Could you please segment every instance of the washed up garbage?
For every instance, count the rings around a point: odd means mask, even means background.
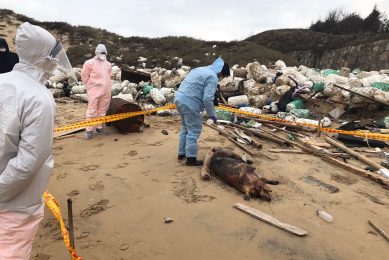
[[[113,80],[112,83],[112,88],[111,92],[112,96],[116,96],[117,95],[121,92],[122,88],[122,86],[120,82],[116,81]]]
[[[377,82],[373,83],[372,86],[374,88],[379,89],[383,91],[388,92],[389,90],[389,83]]]
[[[307,118],[307,119],[311,118],[311,112],[307,109],[293,109],[289,112],[299,118]]]
[[[385,116],[385,117],[381,119],[376,122],[374,123],[376,123],[378,127],[385,128],[389,129],[389,116]]]
[[[154,88],[150,90],[150,95],[154,102],[159,105],[166,103],[166,99],[165,97],[159,89],[155,88]]]
[[[256,82],[254,81],[256,80],[250,79],[245,81],[244,82],[244,89],[246,92],[254,87]]]
[[[151,93],[149,92],[155,87],[152,85],[144,85],[143,88],[143,95],[147,95]]]
[[[324,82],[314,82],[312,88],[315,92],[319,92],[324,90],[324,84],[325,86]]]
[[[109,123],[111,125],[115,126],[119,132],[123,134],[133,132],[142,132],[143,130],[144,114],[120,120]],[[110,104],[109,108],[107,112],[107,116],[117,114],[142,111],[142,109],[136,104],[130,103],[120,98],[112,98]]]
[[[267,69],[265,68],[260,66],[262,65],[258,62],[253,62],[247,66],[248,74],[247,78],[248,77],[250,79],[254,79],[256,82],[265,83],[267,79],[267,73],[266,75]]]
[[[54,98],[59,98],[64,96],[64,92],[63,89],[60,89],[56,88],[54,89],[50,89],[50,90],[52,93]]]
[[[329,113],[330,116],[335,119],[338,119],[345,113],[346,109],[345,111],[345,106],[343,105],[340,105],[336,106],[333,110],[332,109]]]
[[[113,66],[112,69],[112,79],[116,81],[121,81],[121,69],[117,66]]]
[[[246,127],[253,128],[259,128],[263,125],[261,123],[251,120],[245,124]]]
[[[352,71],[348,68],[344,67],[342,67],[339,72],[339,75],[345,77],[349,77],[349,75],[351,72]]]
[[[215,109],[215,114],[218,120],[223,120],[231,122],[233,121],[234,117],[232,113],[228,111],[223,110]]]
[[[114,98],[120,98],[124,100],[125,100],[130,103],[134,103],[134,99],[132,95],[133,94],[125,94],[119,93],[119,94],[113,97]]]
[[[241,96],[237,96],[228,98],[228,105],[235,106],[243,106],[248,105],[249,101],[247,95],[239,95]]]
[[[352,70],[353,75],[354,74],[358,74],[362,72],[361,69],[357,68],[356,68]]]
[[[78,100],[84,103],[88,103],[88,98],[87,94],[74,94],[72,97],[73,99]]]
[[[49,80],[51,82],[56,83],[64,81],[67,79],[67,75],[64,73],[61,72],[57,73],[57,74],[50,77]]]
[[[177,114],[178,113],[170,109],[165,109],[167,110],[160,110],[156,112],[157,116],[169,116]]]
[[[174,93],[174,89],[170,88],[161,88],[160,91],[162,94],[163,95],[166,97],[167,97],[171,94]]]
[[[267,104],[268,104],[269,98],[268,96],[264,95],[256,95],[254,96],[249,96],[249,104],[252,106],[256,108],[261,108]]]
[[[275,63],[275,69],[280,70],[286,68],[286,66],[285,62],[281,60],[277,60]]]
[[[248,73],[247,69],[245,68],[238,68],[234,70],[233,69],[233,73],[234,77],[246,78]]]
[[[86,89],[84,85],[76,85],[72,87],[71,90],[73,94],[84,94],[86,93]]]
[[[324,211],[320,210],[318,210],[317,209],[316,214],[325,221],[330,223],[331,222],[333,221],[333,217],[328,213]]]
[[[279,77],[278,77],[275,82],[276,86],[281,86],[288,85],[290,84],[290,80],[287,76],[283,75]]]
[[[276,94],[280,96],[281,96],[287,92],[289,90],[290,90],[291,87],[288,85],[280,85],[282,86],[278,86],[275,90]]]
[[[339,73],[337,70],[327,69],[323,71],[322,74],[325,78],[326,77],[329,75],[333,74],[338,75]]]
[[[239,110],[251,113],[251,114],[255,114],[259,115],[263,113],[262,112],[260,109],[252,107],[242,107],[240,108],[239,109]]]
[[[286,105],[286,111],[292,111],[294,109],[302,109],[304,107],[304,103],[302,99],[301,99],[298,98],[294,100]]]

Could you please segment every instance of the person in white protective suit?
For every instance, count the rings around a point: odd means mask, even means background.
[[[51,151],[55,116],[55,104],[52,94],[44,85],[49,77],[60,70],[75,80],[73,71],[61,44],[47,31],[40,27],[24,23],[17,28],[15,41],[16,51],[19,56],[19,61],[10,73],[0,74],[0,227],[0,260],[7,260],[29,259],[33,240],[35,236],[44,213],[43,193],[48,183],[53,167],[53,160]]]

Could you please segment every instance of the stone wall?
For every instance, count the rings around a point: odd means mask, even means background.
[[[374,70],[389,69],[389,39],[366,44],[351,46],[339,49],[321,51],[313,51],[291,52],[290,55],[297,60],[299,64],[305,65],[309,67],[314,67],[322,69],[327,68],[339,69],[341,67],[348,67],[351,69],[358,68],[369,71]]]

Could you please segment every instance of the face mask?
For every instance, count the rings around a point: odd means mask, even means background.
[[[106,60],[106,55],[104,54],[97,54],[97,57],[101,60],[103,61]]]
[[[6,52],[6,48],[0,48],[0,52]]]

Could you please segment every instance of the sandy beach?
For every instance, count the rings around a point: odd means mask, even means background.
[[[188,167],[176,160],[180,121],[178,117],[163,117],[149,116],[144,120],[152,126],[141,133],[121,135],[112,127],[107,128],[109,135],[97,137],[90,141],[83,140],[83,131],[74,137],[54,141],[53,151],[55,158],[55,165],[48,189],[60,203],[63,217],[67,219],[66,198],[72,198],[75,226],[76,250],[83,259],[250,259],[385,259],[389,254],[388,242],[368,225],[368,219],[389,231],[389,191],[375,183],[323,161],[317,157],[305,154],[278,154],[266,152],[271,148],[280,148],[264,141],[262,150],[251,149],[257,156],[253,159],[257,174],[280,181],[280,185],[272,187],[272,202],[256,199],[245,201],[242,194],[215,178],[208,182],[200,179],[200,167]],[[32,259],[70,259],[62,240],[59,225],[48,209],[33,247]],[[233,208],[238,201],[275,217],[282,221],[309,231],[307,236],[299,237],[269,225]],[[85,103],[58,104],[57,126],[61,126],[83,120],[86,108]],[[242,153],[239,149],[212,129],[204,127],[199,143],[201,158],[211,147],[220,146]],[[338,192],[330,193],[328,189],[312,184],[312,177],[339,188]],[[316,209],[323,209],[334,217],[333,223],[327,223],[316,215]],[[173,223],[164,223],[164,217],[173,218]],[[168,130],[168,135],[163,135],[162,130]]]

